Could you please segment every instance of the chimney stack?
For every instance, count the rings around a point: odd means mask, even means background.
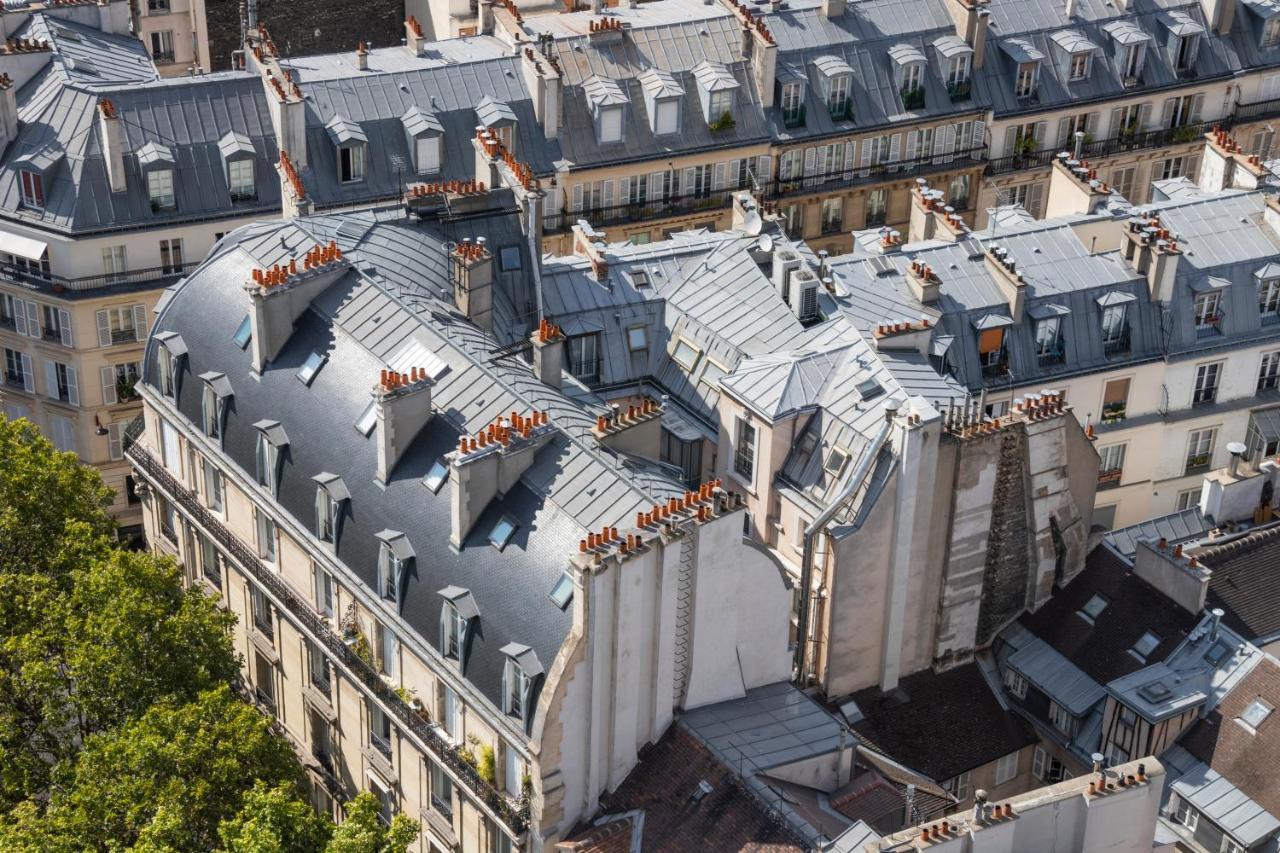
[[[562,384],[562,373],[564,357],[564,346],[565,336],[559,327],[543,319],[531,337],[533,349],[532,364],[534,375],[545,385],[559,389]]]
[[[493,258],[487,247],[485,237],[479,237],[473,242],[468,237],[456,247],[451,257],[451,268],[453,275],[455,304],[473,323],[487,330],[492,329],[493,293]]]
[[[356,66],[358,70],[364,71],[368,69],[368,50],[364,41],[359,41],[356,53]]]
[[[414,367],[406,374],[384,370],[372,391],[376,407],[377,459],[376,480],[383,485],[388,483],[392,472],[405,451],[432,416],[431,399],[431,380],[424,368]]]
[[[537,453],[555,431],[546,412],[534,410],[527,417],[513,411],[509,417],[500,415],[474,436],[464,435],[459,437],[459,444],[451,462],[454,474],[451,494],[451,517],[450,546],[459,548],[488,504],[511,489],[534,461]]]
[[[251,278],[244,286],[250,297],[251,344],[250,351],[253,371],[261,373],[289,339],[297,320],[309,307],[313,299],[322,292],[350,267],[350,263],[332,240],[328,245],[318,245],[306,253],[302,260],[292,259],[286,264],[278,264],[269,269],[253,269]]]
[[[1218,637],[1221,621],[1226,612],[1220,608],[1215,608],[1210,611],[1211,622],[1210,623],[1209,638],[1210,642],[1216,641]]]
[[[847,0],[821,0],[821,9],[823,16],[829,19],[842,17],[845,13]]]
[[[661,421],[664,405],[648,397],[640,397],[637,403],[617,404],[612,406],[612,415],[598,417],[593,433],[602,444],[621,452],[656,460],[660,458],[661,444]]]
[[[126,190],[126,184],[120,122],[114,102],[104,98],[99,101],[99,124],[103,156],[111,190],[114,194]]]
[[[425,41],[422,27],[414,15],[410,15],[405,21],[406,47],[411,56],[421,56],[423,45]]]

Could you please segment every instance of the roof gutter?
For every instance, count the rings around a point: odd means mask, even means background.
[[[812,589],[812,568],[813,546],[816,538],[840,510],[856,493],[869,475],[881,449],[887,440],[900,406],[899,401],[891,399],[884,404],[885,418],[875,436],[867,447],[848,483],[826,508],[804,529],[801,569],[801,586],[794,667],[796,680],[803,688],[805,679],[806,656],[809,639],[807,630]]]

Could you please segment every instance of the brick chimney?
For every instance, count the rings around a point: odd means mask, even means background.
[[[114,103],[104,97],[98,103],[99,127],[104,161],[109,181],[110,188],[113,193],[123,192],[126,188],[126,180],[121,135],[120,120]]]
[[[564,358],[564,346],[565,336],[559,327],[543,319],[531,337],[533,349],[532,356],[533,373],[543,384],[551,387],[560,388],[562,384],[562,374]]]
[[[986,7],[990,0],[947,0],[948,7],[956,27],[956,34],[966,42],[974,51],[972,67],[975,71],[983,66],[990,12]]]
[[[531,94],[536,119],[543,129],[545,138],[552,139],[557,138],[561,119],[562,85],[559,63],[550,59],[535,47],[526,44],[522,51],[522,71],[526,86]]]
[[[598,417],[593,432],[601,444],[618,451],[652,459],[659,459],[661,449],[661,419],[664,408],[660,403],[650,398],[641,396],[636,402],[612,405],[613,415]]]
[[[1112,195],[1111,187],[1099,178],[1097,169],[1092,166],[1088,160],[1076,160],[1063,151],[1052,161],[1051,178],[1046,205],[1045,218],[1051,218],[1074,215],[1092,215],[1097,213]]]
[[[546,443],[555,431],[546,412],[534,410],[528,417],[513,411],[509,417],[500,416],[474,436],[460,435],[458,448],[452,459],[453,485],[451,492],[451,520],[450,545],[459,548],[477,520],[491,501],[510,490],[534,461],[538,450]]]
[[[908,228],[908,242],[912,243],[935,239],[956,243],[969,235],[969,228],[962,218],[951,206],[947,205],[944,191],[930,188],[926,179],[919,178],[911,193],[911,210]]]
[[[315,298],[351,267],[334,242],[325,246],[318,245],[306,253],[301,262],[295,259],[284,265],[278,264],[269,269],[253,269],[251,280],[243,285],[251,298],[251,358],[254,371],[261,373],[292,335],[294,324]]]
[[[431,399],[431,380],[425,369],[414,367],[407,375],[383,369],[378,384],[372,389],[376,408],[377,456],[376,480],[380,483],[387,484],[396,465],[408,447],[432,416]]]
[[[411,56],[421,56],[423,46],[425,42],[423,30],[415,16],[411,15],[405,20],[406,47]]]
[[[459,309],[475,324],[485,329],[491,329],[493,320],[493,258],[487,247],[485,238],[479,237],[473,242],[468,238],[457,246],[451,256],[451,269],[454,286],[454,299]]]
[[[359,41],[356,52],[356,66],[357,70],[364,71],[368,70],[368,49],[364,41]]]
[[[931,321],[926,317],[922,317],[916,322],[903,321],[878,325],[874,331],[872,342],[877,351],[913,351],[928,357],[933,330]]]
[[[1016,261],[1007,250],[997,246],[991,246],[984,251],[985,265],[993,280],[1005,296],[1014,323],[1022,323],[1025,304],[1026,283],[1017,268]]]
[[[907,282],[914,297],[920,302],[924,304],[936,302],[940,294],[941,280],[937,273],[930,265],[917,261],[913,261],[910,266],[906,277]]]
[[[1247,155],[1232,134],[1216,127],[1205,135],[1206,143],[1197,178],[1198,187],[1212,194],[1230,188],[1257,190],[1271,175],[1263,164],[1259,155]]]

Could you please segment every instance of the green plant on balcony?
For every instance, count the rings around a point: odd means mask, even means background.
[[[852,99],[847,97],[842,100],[828,102],[828,111],[833,121],[842,121],[852,118]]]
[[[401,685],[395,687],[395,694],[407,705],[412,707],[416,701],[416,691]]]
[[[805,105],[801,104],[796,107],[788,109],[784,109],[782,113],[784,127],[791,129],[798,127],[803,126],[805,122]]]
[[[923,109],[925,106],[925,92],[924,88],[919,86],[913,89],[902,89],[900,93],[904,109],[911,110]]]
[[[476,751],[480,744],[479,737],[473,734],[468,736],[465,744],[460,744],[455,747],[455,751],[458,757],[473,768],[478,768],[478,760]]]
[[[1036,139],[1030,135],[1019,139],[1015,144],[1015,156],[1024,157],[1038,153],[1039,145]]]
[[[476,767],[478,773],[482,779],[492,786],[496,786],[497,782],[496,771],[496,758],[494,748],[486,744],[478,746],[478,759]]]
[[[1126,403],[1110,403],[1103,405],[1101,415],[1101,421],[1105,424],[1115,423],[1123,420],[1126,415]]]
[[[1196,125],[1184,125],[1174,129],[1171,135],[1171,142],[1176,143],[1185,143],[1195,141],[1200,135],[1200,128]]]
[[[953,102],[965,100],[969,98],[971,93],[971,82],[967,80],[958,82],[949,82],[947,86],[948,95]]]
[[[709,124],[709,129],[714,133],[725,131],[736,127],[736,122],[731,112],[726,110],[716,119]]]
[[[117,397],[120,402],[128,402],[138,399],[138,395],[135,388],[137,377],[128,378],[124,377],[117,379],[116,386]]]

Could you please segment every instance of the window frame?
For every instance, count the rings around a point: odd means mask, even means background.
[[[758,436],[758,431],[755,425],[745,418],[738,416],[735,420],[735,433],[733,465],[732,469],[734,474],[748,487],[753,486],[756,470],[756,455]]]
[[[174,170],[170,168],[152,168],[147,171],[147,195],[150,203],[154,211],[167,211],[176,209],[176,195]]]

